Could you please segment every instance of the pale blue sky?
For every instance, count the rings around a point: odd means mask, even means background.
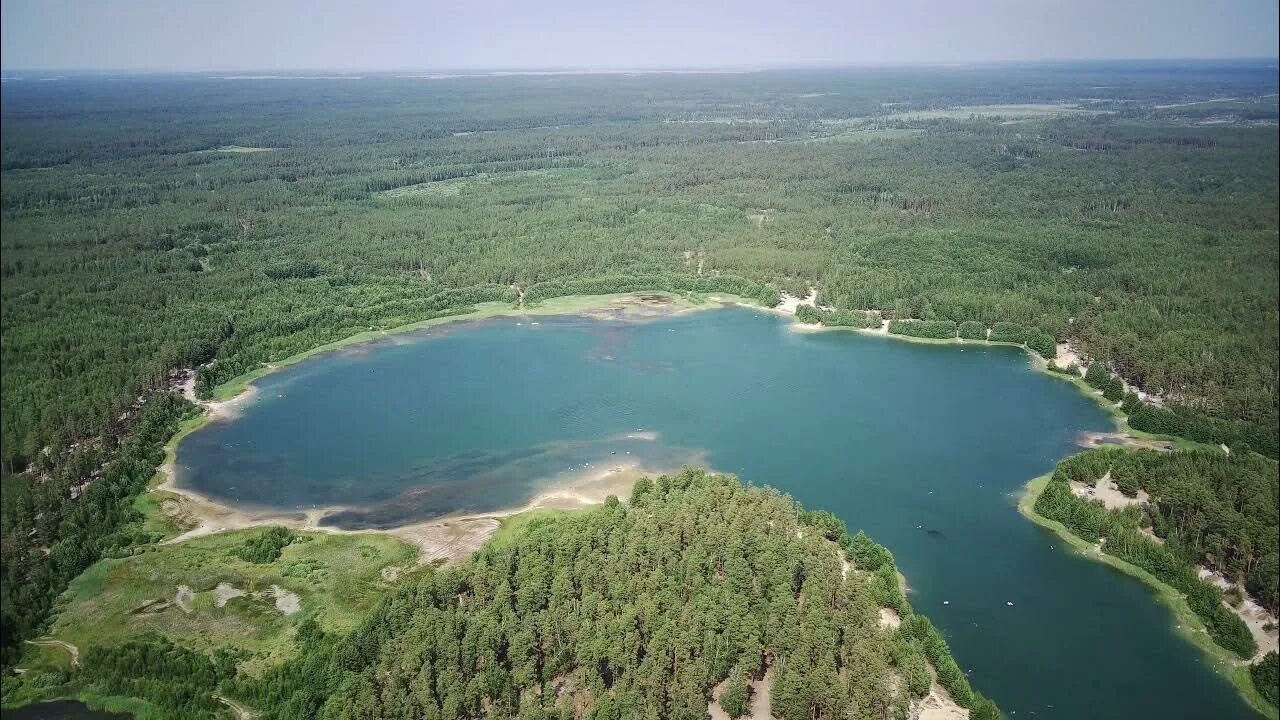
[[[3,0],[1,63],[7,68],[162,70],[254,69],[624,68],[846,64],[959,63],[1073,59],[1276,57],[1279,27],[1276,0],[654,0],[381,0]]]

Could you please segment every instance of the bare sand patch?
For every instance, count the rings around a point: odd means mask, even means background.
[[[222,608],[233,598],[247,595],[247,592],[239,589],[225,582],[217,585],[214,590],[215,607]]]
[[[939,684],[935,678],[928,694],[920,700],[913,702],[909,717],[915,720],[967,720],[970,715],[969,710],[959,706],[944,688]]]
[[[741,716],[741,720],[773,720],[773,715],[771,711],[771,692],[774,673],[771,663],[763,676],[759,679],[749,678],[750,699],[747,711]],[[730,716],[724,711],[719,702],[721,696],[727,687],[730,680],[726,679],[713,688],[711,701],[708,705],[707,711],[712,720],[730,720]]]
[[[1237,590],[1243,598],[1239,606],[1233,606],[1224,600],[1223,604],[1240,618],[1248,627],[1258,646],[1258,650],[1248,662],[1256,662],[1270,652],[1280,650],[1280,631],[1277,627],[1277,618],[1250,596],[1244,588],[1228,579],[1221,573],[1200,565],[1197,569],[1200,578],[1224,590]],[[1268,624],[1271,629],[1267,630]]]
[[[879,621],[880,627],[892,630],[899,628],[901,624],[901,619],[898,613],[894,609],[881,607],[879,611]]]
[[[1069,341],[1065,341],[1057,343],[1057,347],[1056,358],[1052,361],[1055,366],[1062,369],[1067,369],[1074,365],[1076,366],[1079,372],[1083,375],[1085,364],[1082,356],[1073,346]]]
[[[192,605],[195,595],[194,590],[190,587],[186,585],[177,585],[174,602],[182,611],[189,614],[193,611]]]
[[[1154,450],[1162,452],[1168,452],[1174,449],[1173,445],[1166,441],[1141,438],[1124,432],[1085,432],[1079,434],[1075,440],[1078,447],[1091,448],[1111,445]]]
[[[1136,497],[1130,497],[1122,493],[1111,478],[1108,471],[1093,487],[1081,482],[1069,481],[1073,493],[1082,498],[1101,501],[1106,509],[1121,509],[1133,505],[1146,506],[1149,502],[1149,494],[1139,488]]]
[[[291,615],[300,611],[301,607],[301,600],[299,595],[277,585],[272,585],[270,590],[275,600],[275,606],[277,610],[286,615]]]
[[[808,296],[801,298],[785,292],[781,293],[778,304],[772,310],[790,316],[794,316],[797,310],[800,305],[808,305],[813,306],[816,302],[816,289],[811,288]]]

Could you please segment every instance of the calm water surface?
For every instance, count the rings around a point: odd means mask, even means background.
[[[1200,652],[1174,633],[1172,615],[1140,583],[1063,549],[1056,538],[1018,515],[1015,497],[1028,479],[1049,471],[1081,431],[1112,429],[1104,412],[1070,385],[1034,372],[1023,352],[1010,348],[924,345],[844,333],[797,333],[779,316],[735,307],[634,324],[576,317],[493,320],[331,353],[260,380],[258,397],[236,421],[213,424],[189,436],[179,448],[180,483],[240,506],[289,510],[335,505],[348,508],[332,520],[346,527],[387,526],[459,511],[489,510],[519,505],[544,488],[625,461],[662,469],[693,461],[786,491],[810,508],[827,508],[890,548],[911,585],[911,601],[942,629],[975,685],[1015,717],[1252,718],[1227,681],[1209,671]]]

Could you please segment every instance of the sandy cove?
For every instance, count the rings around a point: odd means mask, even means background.
[[[557,483],[535,496],[523,506],[480,513],[450,515],[422,522],[389,528],[351,530],[323,525],[324,519],[333,513],[350,509],[342,506],[330,506],[297,512],[277,511],[256,512],[232,508],[195,491],[176,486],[176,466],[171,459],[159,468],[164,480],[151,491],[176,496],[161,501],[161,511],[176,522],[193,527],[159,544],[168,545],[218,533],[260,526],[281,526],[300,531],[336,534],[356,534],[379,533],[399,538],[418,549],[418,562],[422,564],[451,562],[470,556],[496,531],[504,518],[537,509],[579,509],[602,503],[609,495],[626,496],[636,480],[643,476],[655,476],[662,473],[634,462],[614,465],[608,468],[580,473],[571,479]]]

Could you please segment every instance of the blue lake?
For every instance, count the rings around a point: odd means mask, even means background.
[[[346,527],[387,527],[447,514],[495,510],[522,505],[535,495],[622,467],[672,470],[689,461],[784,490],[808,507],[828,509],[891,549],[911,588],[911,602],[940,626],[975,685],[1014,717],[1241,718],[1254,716],[1196,648],[1175,633],[1173,616],[1134,580],[1064,549],[1058,539],[1020,516],[1014,505],[1024,483],[1075,450],[1079,432],[1112,430],[1104,410],[1069,384],[1033,370],[1025,353],[1015,348],[919,344],[842,332],[796,333],[780,315],[727,307],[639,322],[580,316],[504,318],[435,329],[325,354],[256,382],[258,395],[236,420],[214,423],[188,436],[179,447],[179,484],[234,506],[279,511],[342,507],[326,521]]]

